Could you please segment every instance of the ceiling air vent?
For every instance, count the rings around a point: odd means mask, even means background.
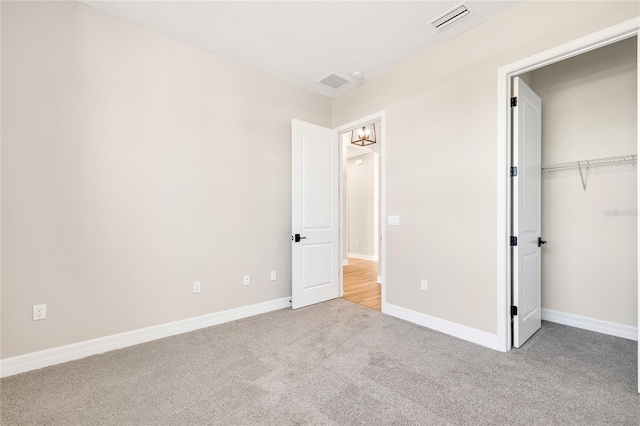
[[[335,90],[349,83],[349,80],[346,80],[346,79],[335,74],[331,74],[322,80],[319,81],[319,83],[331,88]]]
[[[432,26],[433,25],[437,30],[441,30],[451,25],[466,16],[470,14],[470,12],[464,4],[461,4],[430,22]]]

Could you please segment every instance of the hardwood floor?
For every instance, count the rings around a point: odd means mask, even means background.
[[[349,301],[377,310],[381,311],[381,285],[377,283],[378,269],[378,263],[375,261],[371,261],[349,258],[349,265],[343,266],[343,285],[344,293],[343,298]]]

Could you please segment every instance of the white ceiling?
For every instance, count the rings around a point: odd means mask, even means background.
[[[390,67],[463,32],[515,5],[519,1],[465,1],[472,14],[439,32],[429,24],[432,20],[462,2],[459,1],[166,1],[95,1],[79,0],[86,4],[150,28],[196,46],[330,97],[336,96],[381,73]],[[321,85],[317,82],[333,72],[351,81],[351,73],[356,70],[361,71],[365,78],[334,90]]]

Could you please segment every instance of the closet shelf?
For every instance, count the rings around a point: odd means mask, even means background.
[[[577,161],[544,165],[541,168],[542,171],[546,171],[563,169],[578,168],[579,170],[583,188],[583,193],[586,195],[588,174],[590,166],[595,166],[609,164],[613,164],[633,162],[634,167],[637,160],[637,154],[629,154],[631,155],[626,155],[593,159],[587,160]],[[584,167],[585,172],[582,171]]]
[[[598,165],[633,162],[634,164],[637,160],[637,154],[629,154],[631,155],[626,155],[593,159],[560,163],[545,165],[542,166],[541,170],[544,171],[573,168],[579,168],[593,166]]]

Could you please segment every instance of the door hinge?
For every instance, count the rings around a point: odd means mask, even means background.
[[[518,168],[515,166],[511,166],[510,169],[510,176],[512,177],[516,177],[518,174]]]
[[[517,241],[517,236],[511,236],[510,239],[510,245],[513,246],[517,246],[518,242]]]
[[[512,97],[511,100],[511,107],[516,107],[517,105],[517,99],[519,98],[515,97]]]
[[[511,315],[513,316],[517,316],[518,313],[517,306],[511,306]]]

